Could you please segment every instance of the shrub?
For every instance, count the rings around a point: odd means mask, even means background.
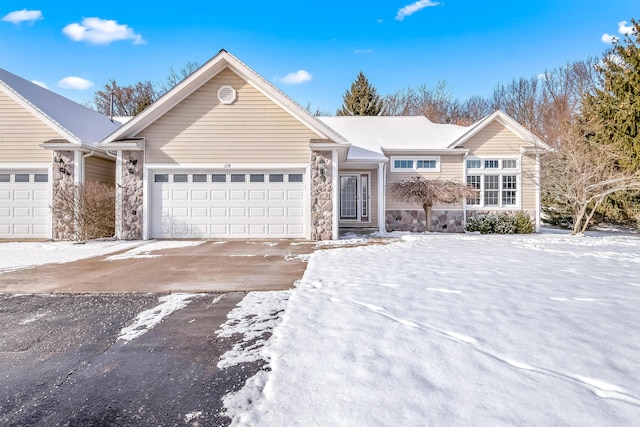
[[[113,237],[115,229],[115,190],[113,185],[103,183],[89,182],[84,185],[74,185],[71,181],[55,182],[60,188],[55,193],[52,208],[60,226],[67,230],[63,238],[82,241],[99,238]]]
[[[495,214],[491,213],[483,214],[479,214],[467,220],[465,230],[469,232],[479,232],[482,234],[527,234],[532,233],[534,229],[529,215],[523,212],[518,212],[514,213],[501,213]]]

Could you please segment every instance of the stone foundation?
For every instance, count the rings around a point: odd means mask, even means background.
[[[311,239],[316,240],[330,240],[333,236],[333,213],[332,190],[332,151],[324,151],[322,152],[312,152],[311,159]]]
[[[122,178],[122,184],[116,189],[122,194],[116,207],[117,211],[117,223],[116,225],[118,238],[124,240],[139,240],[143,238],[143,177],[144,155],[143,151],[123,151],[121,168]],[[135,171],[133,174],[128,171],[128,160],[135,160]]]
[[[386,210],[386,229],[388,232],[393,231],[426,232],[426,222],[424,210],[421,209],[417,210]],[[434,232],[440,232],[457,233],[464,232],[464,215],[462,210],[432,210],[432,223]]]

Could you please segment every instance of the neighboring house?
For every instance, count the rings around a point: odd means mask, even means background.
[[[176,238],[285,238],[336,239],[341,227],[364,227],[385,230],[424,230],[422,208],[396,202],[386,193],[387,183],[420,174],[427,178],[438,177],[466,182],[478,189],[478,198],[458,206],[434,206],[435,229],[442,231],[463,231],[466,216],[482,211],[523,210],[529,212],[539,226],[540,197],[536,179],[539,166],[538,150],[547,146],[505,114],[497,112],[470,127],[434,124],[422,117],[315,117],[229,53],[223,50],[153,104],[105,138],[98,146],[116,154],[116,236],[123,239]]]
[[[4,70],[0,68],[0,238],[70,238],[72,230],[67,229],[59,219],[53,216],[51,206],[56,192],[63,188],[60,183],[66,181],[78,184],[90,181],[114,182],[114,160],[94,145],[119,127],[121,123],[113,122],[109,118]]]

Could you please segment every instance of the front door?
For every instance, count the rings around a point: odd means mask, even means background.
[[[340,175],[340,219],[358,219],[357,204],[358,200],[357,193],[357,189],[358,175]]]
[[[369,222],[369,198],[370,200],[369,187],[370,177],[368,173],[353,173],[349,174],[340,174],[340,219],[345,220],[352,220],[365,222]]]

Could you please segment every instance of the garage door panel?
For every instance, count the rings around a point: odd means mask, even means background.
[[[303,217],[304,213],[302,208],[300,207],[291,207],[287,208],[287,216],[292,217]]]
[[[190,193],[192,194],[191,199],[194,201],[206,201],[208,198],[208,191],[204,190],[194,190]]]
[[[268,196],[269,200],[285,200],[285,191],[283,190],[271,190],[268,192]]]
[[[219,201],[223,201],[227,200],[227,191],[225,190],[212,190],[211,193],[211,200]]]
[[[231,207],[229,210],[229,217],[234,218],[242,217],[242,218],[246,217],[246,212],[247,212],[246,208],[242,207]]]
[[[194,218],[208,218],[209,216],[209,209],[206,207],[195,207],[191,208],[191,216]]]
[[[230,190],[229,193],[229,199],[233,201],[234,200],[241,200],[243,201],[247,199],[247,191],[245,190]]]
[[[29,190],[14,190],[13,195],[13,199],[17,201],[24,201],[31,200],[31,191]]]
[[[51,213],[49,207],[49,183],[39,179],[36,183],[36,176],[43,175],[48,176],[46,169],[41,170],[28,170],[2,171],[3,179],[0,183],[0,238],[45,238],[50,236],[50,219]]]
[[[237,171],[224,173],[213,171],[181,172],[165,171],[154,171],[168,176],[167,182],[151,182],[150,225],[151,237],[261,237],[305,237],[305,183],[287,181],[287,172],[280,172],[283,176],[284,182],[277,181],[271,182],[263,171]],[[191,175],[186,182],[175,182],[174,174],[184,174]],[[209,181],[194,181],[195,174],[208,176]],[[246,176],[245,181],[231,179],[231,175]],[[262,181],[258,180],[250,181],[254,175],[266,177]],[[291,173],[299,174],[299,170]],[[213,176],[218,177],[214,182]]]

